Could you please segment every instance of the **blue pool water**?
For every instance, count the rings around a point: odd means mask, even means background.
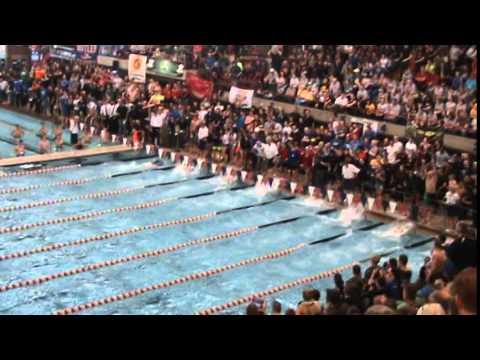
[[[222,213],[200,222],[145,231],[0,262],[0,286],[68,270],[95,263],[159,249],[229,231],[300,217],[294,221],[260,229],[240,236],[191,247],[157,257],[143,259],[58,279],[35,286],[11,290],[0,294],[0,314],[50,314],[58,310],[201,271],[207,270],[341,234],[345,235],[333,241],[303,248],[288,256],[234,269],[205,279],[200,279],[86,311],[80,314],[190,314],[259,291],[369,257],[373,254],[394,248],[409,255],[414,268],[422,262],[428,245],[408,251],[402,248],[405,244],[425,239],[424,235],[408,236],[400,238],[388,237],[383,234],[393,225],[383,225],[373,230],[361,231],[361,227],[372,222],[363,220],[354,223],[352,228],[346,226],[340,221],[338,212],[326,215],[317,215],[318,211],[326,208],[310,206],[301,198],[287,200],[278,194],[258,195],[253,187],[233,191],[218,177],[198,179],[199,173],[186,174],[176,169],[157,171],[147,171],[145,160],[124,162],[111,162],[49,174],[0,179],[0,189],[25,186],[32,184],[45,185],[65,180],[89,178],[142,170],[140,174],[100,179],[81,185],[44,187],[28,192],[0,195],[0,208],[49,199],[55,199],[128,188],[137,188],[134,192],[93,200],[75,200],[60,204],[10,212],[0,212],[0,227],[9,227],[68,216],[134,205],[163,199],[180,198],[156,207],[94,217],[88,220],[36,227],[29,230],[4,234],[0,234],[0,256],[41,246],[68,242],[119,230],[254,205],[258,206]],[[301,296],[301,287],[275,295],[285,303],[296,304]],[[331,286],[332,278],[312,284],[323,290]],[[174,184],[147,188],[143,186],[182,180],[188,180]],[[229,310],[226,314],[244,313],[244,306]],[[211,192],[211,194],[192,198],[183,197]]]

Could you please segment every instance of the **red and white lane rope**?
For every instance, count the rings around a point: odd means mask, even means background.
[[[167,288],[177,285],[209,277],[228,271],[238,268],[266,261],[280,258],[288,256],[306,246],[306,244],[300,244],[300,245],[280,251],[241,261],[237,263],[225,265],[225,266],[191,274],[171,280],[162,282],[157,284],[129,291],[128,291],[99,300],[92,301],[87,303],[70,307],[54,312],[55,315],[68,315],[78,313],[85,310],[124,300],[142,295],[145,293]]]
[[[319,274],[307,277],[265,290],[238,299],[197,312],[196,315],[212,315],[226,310],[235,307],[252,302],[256,299],[267,297],[285,290],[314,282],[326,278],[332,277],[336,274],[352,268],[357,263],[353,263],[338,268],[320,273]]]
[[[60,218],[51,219],[34,223],[26,224],[10,227],[6,227],[0,228],[0,233],[10,233],[27,230],[34,228],[39,227],[64,223],[88,220],[89,219],[106,215],[116,213],[120,213],[127,212],[155,207],[163,205],[163,204],[177,200],[177,198],[169,198],[165,199],[142,203],[135,205],[128,206],[109,209],[104,210],[94,211],[87,213]]]
[[[59,204],[69,202],[82,200],[97,199],[116,196],[137,191],[144,189],[143,187],[139,187],[135,188],[126,188],[113,191],[99,192],[91,193],[83,195],[71,197],[66,197],[55,199],[44,200],[25,204],[6,207],[0,208],[0,213],[16,211],[34,208]]]
[[[153,257],[158,257],[166,254],[171,253],[190,247],[211,243],[216,241],[223,240],[238,236],[255,231],[258,227],[251,227],[207,237],[200,239],[174,245],[164,248],[120,258],[109,260],[102,262],[83,266],[78,268],[43,276],[36,278],[24,280],[12,283],[8,285],[0,286],[0,293],[15,289],[32,286],[39,285],[43,283],[70,276],[117,265]]]
[[[78,168],[82,166],[80,164],[76,164],[74,165],[68,165],[57,167],[48,168],[33,170],[24,170],[13,172],[0,174],[0,178],[14,177],[31,175],[44,174],[58,172],[70,169]]]
[[[206,215],[193,216],[178,220],[172,220],[159,223],[140,226],[118,231],[110,232],[64,243],[58,243],[35,248],[27,250],[10,253],[11,254],[0,255],[0,261],[2,261],[24,257],[40,253],[44,253],[64,248],[84,245],[90,243],[128,235],[136,233],[179,225],[194,223],[206,220],[217,215],[215,213],[204,214]]]
[[[80,179],[68,180],[46,184],[38,185],[33,185],[22,187],[15,187],[0,189],[0,195],[24,192],[45,188],[76,185],[80,185],[99,180],[103,179],[107,179],[112,177],[112,175],[106,175],[104,176],[96,177]]]

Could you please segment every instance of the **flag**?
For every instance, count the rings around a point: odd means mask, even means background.
[[[212,95],[214,86],[212,81],[201,78],[196,71],[189,70],[186,74],[186,83],[189,93],[194,96],[200,99],[206,98],[210,98]]]
[[[131,54],[129,56],[128,69],[128,73],[129,79],[137,82],[144,83],[146,82],[147,57],[143,55]]]

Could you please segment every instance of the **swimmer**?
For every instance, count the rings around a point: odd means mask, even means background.
[[[24,131],[21,127],[20,125],[16,125],[14,130],[12,130],[11,134],[13,138],[17,140],[22,138],[24,135]]]
[[[42,121],[40,130],[39,131],[37,135],[37,136],[41,138],[48,135],[48,129],[46,127],[45,122]]]
[[[154,169],[159,168],[164,165],[164,162],[160,159],[156,159],[155,161],[149,162],[144,165],[146,169]]]
[[[400,222],[396,224],[391,228],[383,233],[382,235],[385,236],[390,236],[399,237],[407,235],[409,233],[415,229],[415,224],[412,222],[407,222],[409,221],[405,222]]]
[[[55,146],[56,150],[60,150],[63,149],[64,142],[63,137],[63,127],[60,125],[58,125],[54,130],[54,138]]]
[[[17,157],[20,157],[25,155],[25,146],[23,142],[23,140],[19,139],[17,145],[15,148],[15,152]]]
[[[106,144],[110,142],[110,134],[107,127],[104,127],[101,132],[101,140],[102,144]]]
[[[49,152],[50,152],[50,143],[46,136],[47,135],[43,135],[39,143],[39,153],[41,154],[45,154]]]

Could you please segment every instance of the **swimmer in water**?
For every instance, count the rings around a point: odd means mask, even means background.
[[[395,225],[390,229],[385,232],[384,235],[389,236],[394,236],[398,237],[406,235],[415,229],[415,224],[407,221],[408,222],[401,222]]]
[[[40,130],[39,131],[37,135],[41,138],[48,135],[48,129],[46,127],[45,122],[42,121]]]
[[[24,135],[24,131],[21,127],[20,125],[16,125],[14,130],[12,130],[11,134],[13,138],[17,140],[22,138]]]
[[[164,163],[161,159],[157,159],[151,162],[146,163],[145,166],[146,169],[153,169],[158,168],[164,165]]]
[[[46,136],[47,135],[43,135],[39,143],[39,153],[41,154],[45,154],[49,152],[50,152],[50,143]]]
[[[54,138],[55,146],[56,150],[62,150],[63,148],[64,143],[63,136],[63,129],[61,125],[58,125],[54,130]]]
[[[20,157],[25,155],[25,146],[23,142],[23,140],[19,139],[17,145],[15,148],[15,152],[17,157]]]

